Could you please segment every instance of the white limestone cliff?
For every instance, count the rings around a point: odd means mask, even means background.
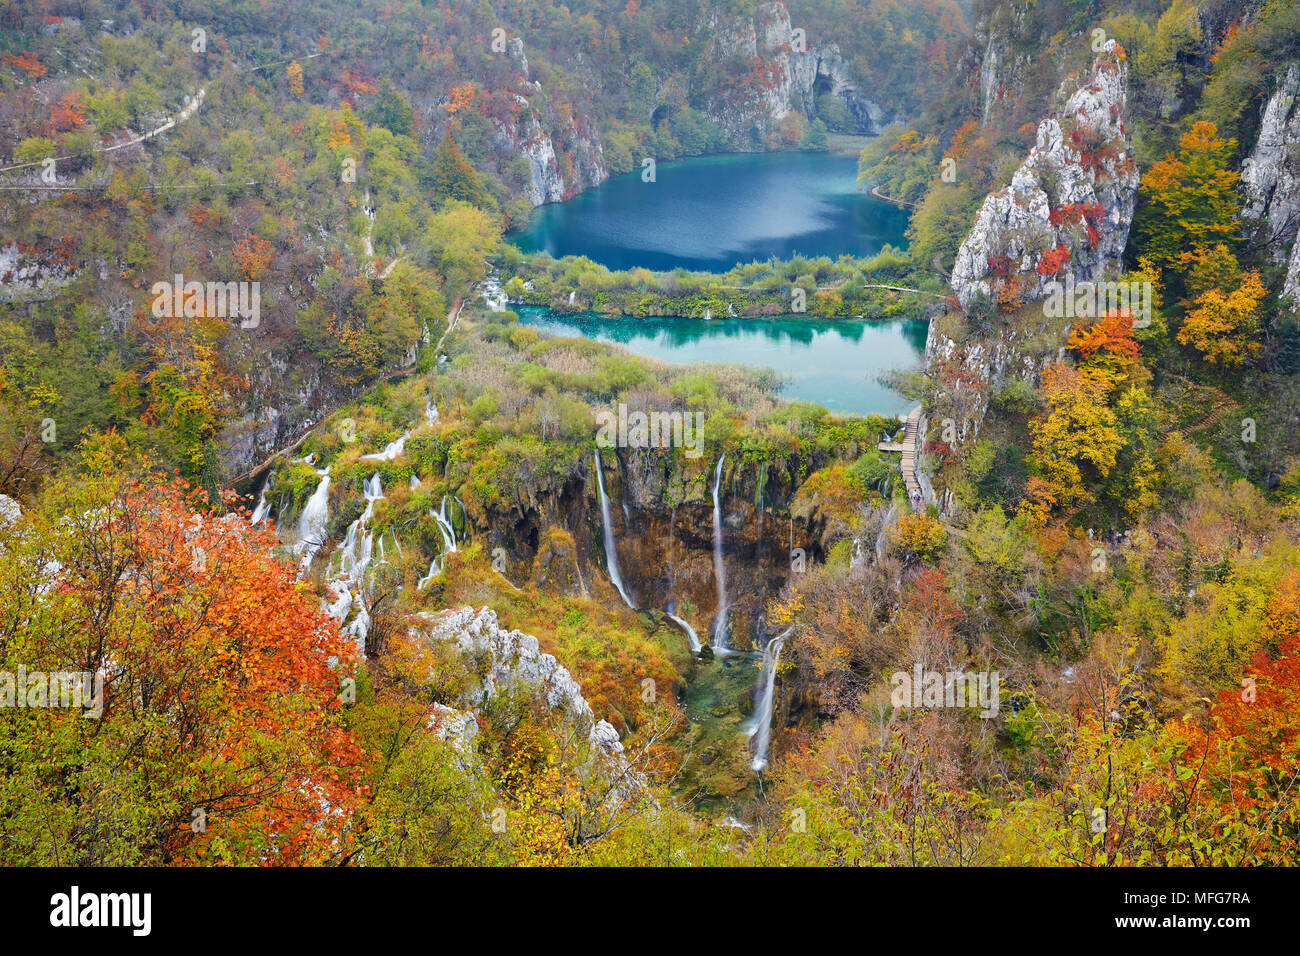
[[[1034,147],[1007,187],[987,197],[956,257],[950,284],[964,307],[980,292],[997,297],[1000,293],[1026,304],[1044,296],[1047,283],[1072,275],[1075,282],[1092,281],[1119,274],[1133,213],[1139,179],[1125,123],[1127,70],[1122,49],[1112,39],[1103,49],[1088,80],[1069,97],[1060,115],[1040,122]],[[1069,256],[1058,271],[1043,263],[1048,252],[1061,257],[1063,249]]]

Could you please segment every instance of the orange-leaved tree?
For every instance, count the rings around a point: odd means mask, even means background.
[[[1239,686],[1221,691],[1205,724],[1190,720],[1172,723],[1169,730],[1174,741],[1186,747],[1181,759],[1187,820],[1197,825],[1199,862],[1230,864],[1294,864],[1300,851],[1300,569],[1292,569],[1281,578],[1265,612],[1266,645],[1277,646],[1276,655],[1260,650]]]
[[[42,497],[0,524],[0,671],[16,674],[89,674],[78,707],[30,706],[9,711],[0,725],[0,806],[6,821],[0,861],[7,864],[302,864],[343,860],[353,844],[353,811],[363,798],[364,755],[344,726],[341,689],[354,674],[356,651],[287,565],[273,557],[273,533],[251,528],[237,512],[219,517],[201,509],[204,497],[182,482],[129,476],[112,457],[93,454],[88,476],[58,479]]]

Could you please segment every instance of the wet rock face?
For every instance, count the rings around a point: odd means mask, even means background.
[[[675,603],[676,611],[707,642],[719,606],[714,561],[713,509],[711,495],[671,508],[659,503],[645,510],[636,504],[622,509],[621,487],[607,476],[606,485],[612,499],[611,517],[623,580],[638,608],[662,610]],[[742,489],[725,479],[721,482],[722,548],[728,605],[729,647],[746,650],[756,646],[766,604],[779,593],[791,573],[791,546],[804,549],[809,561],[821,560],[821,545],[804,522],[778,516],[755,505],[751,489]],[[596,555],[593,572],[605,584],[599,549],[599,526],[592,535]],[[599,510],[592,502],[590,521],[599,522]],[[786,503],[773,501],[770,506],[783,510]]]
[[[955,260],[951,284],[964,308],[978,292],[995,297],[1002,295],[1027,303],[1043,297],[1052,281],[1096,281],[1122,272],[1122,258],[1132,220],[1139,178],[1125,124],[1127,114],[1125,57],[1114,41],[1108,41],[1088,81],[1069,97],[1060,117],[1045,120],[1038,125],[1036,144],[1008,186],[987,197]]]
[[[1279,262],[1290,261],[1282,295],[1300,297],[1300,242],[1296,242],[1300,229],[1300,103],[1300,65],[1291,65],[1265,106],[1255,146],[1243,164],[1241,178],[1246,197],[1243,219],[1256,228],[1268,244],[1270,253]]]
[[[552,526],[544,532],[532,565],[532,580],[541,589],[550,593],[575,596],[585,591],[582,572],[579,563],[577,546],[571,534],[562,528]]]

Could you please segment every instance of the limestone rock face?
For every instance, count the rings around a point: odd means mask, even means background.
[[[1300,215],[1300,107],[1296,104],[1300,91],[1300,65],[1292,65],[1265,106],[1256,145],[1243,164],[1241,179],[1247,197],[1242,217],[1257,228],[1269,245],[1271,253],[1277,261],[1290,261],[1282,295],[1300,299]]]
[[[561,710],[577,729],[585,733],[594,750],[615,761],[622,761],[623,748],[616,729],[606,721],[596,719],[578,684],[552,655],[541,652],[537,638],[519,631],[502,629],[493,610],[464,607],[434,615],[421,615],[430,625],[424,633],[428,640],[454,642],[464,656],[478,664],[479,683],[465,690],[466,713],[472,719],[470,707],[483,705],[499,694],[518,688],[538,696],[551,708]],[[473,733],[466,732],[463,721],[451,720],[446,713],[439,713],[439,726],[448,728],[446,733],[464,742],[472,742]]]
[[[558,126],[555,117],[545,115],[545,96],[535,97],[537,104],[525,95],[515,94],[516,114],[513,121],[496,120],[496,146],[504,152],[522,155],[529,163],[529,180],[524,188],[526,196],[534,206],[566,199],[585,189],[602,183],[609,175],[601,139],[591,118],[576,111],[564,126]],[[541,94],[541,86],[529,79],[529,69],[522,39],[514,37],[508,48],[508,54],[523,79],[522,88]]]
[[[1073,277],[1075,282],[1094,281],[1119,273],[1132,217],[1139,179],[1125,123],[1127,113],[1125,57],[1114,41],[1108,41],[1087,82],[1069,97],[1059,118],[1048,118],[1038,125],[1036,143],[1008,186],[988,196],[956,257],[951,284],[963,307],[979,292],[1025,303],[1043,297],[1048,283]]]
[[[31,250],[21,250],[16,242],[0,246],[0,302],[5,304],[44,301],[51,299],[62,289],[73,276],[73,270],[67,263],[59,261],[54,256],[42,256]]]
[[[790,103],[796,101],[806,116],[816,117],[815,99],[819,84],[848,107],[861,133],[874,134],[892,118],[887,111],[860,92],[858,83],[836,44],[816,44],[806,36],[799,43],[787,7],[779,2],[758,4],[752,17],[715,13],[701,20],[695,31],[712,38],[713,56],[720,61],[761,62],[762,82],[711,100],[705,111],[734,145],[746,146],[755,128],[764,137],[773,131],[790,110]]]
[[[255,413],[251,412],[228,424],[222,438],[224,459],[239,466],[247,467],[260,457],[264,457],[274,450],[279,439],[280,410],[272,406],[265,406]]]
[[[462,711],[436,702],[431,709],[426,723],[440,739],[449,741],[459,756],[469,759],[474,752],[473,745],[478,733],[478,723],[472,711]]]

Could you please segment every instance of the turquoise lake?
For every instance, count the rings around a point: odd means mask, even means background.
[[[510,237],[522,249],[586,256],[613,269],[644,268],[725,271],[739,262],[805,256],[873,255],[886,243],[905,247],[906,212],[858,190],[856,155],[817,153],[730,154],[658,164],[655,183],[642,182],[639,172],[617,177],[566,202],[538,207],[526,228]],[[676,363],[717,362],[772,368],[784,377],[783,397],[814,402],[840,414],[899,414],[910,406],[902,396],[878,383],[880,373],[919,366],[927,331],[926,321],[829,321],[800,317],[687,319],[675,318],[630,319],[592,314],[561,314],[537,307],[516,307],[522,322],[554,333],[621,344],[636,354]]]
[[[588,313],[561,315],[541,307],[514,306],[522,323],[563,336],[577,336],[623,345],[636,354],[675,363],[720,362],[776,369],[786,380],[781,393],[783,397],[814,402],[840,414],[901,414],[913,404],[876,381],[881,372],[918,367],[928,331],[926,321],[897,320],[884,322],[830,321],[796,317],[700,319],[661,318],[647,319],[614,318]]]

